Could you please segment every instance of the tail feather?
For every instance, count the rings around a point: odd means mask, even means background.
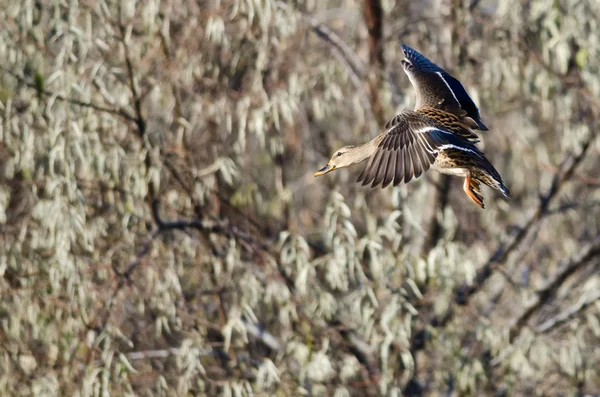
[[[479,192],[479,182],[480,182],[496,190],[498,190],[508,199],[512,198],[509,190],[505,185],[499,173],[492,164],[482,152],[478,152],[476,156],[471,155],[462,150],[454,149],[450,149],[446,149],[446,155],[453,159],[457,168],[464,168],[470,170],[471,177],[471,181],[470,185],[471,191]]]
[[[472,181],[476,181],[481,182],[490,187],[501,192],[507,199],[511,199],[511,193],[502,180],[499,174],[493,175],[480,173],[479,175],[474,175]],[[478,184],[476,190],[480,190],[478,188]]]
[[[499,183],[499,184],[498,188],[507,199],[511,199],[511,194],[509,190],[504,184],[501,180]]]
[[[480,170],[474,173],[473,178],[480,181],[486,185],[492,188],[500,191],[507,199],[511,199],[511,194],[509,190],[504,183],[499,173],[491,163],[485,156],[481,157],[479,166]]]

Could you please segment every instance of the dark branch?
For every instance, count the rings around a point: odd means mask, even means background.
[[[379,0],[365,0],[363,4],[363,13],[369,36],[369,48],[370,64],[378,64],[380,68],[385,68],[384,60],[382,39],[383,37],[383,9]]]
[[[191,228],[199,230],[205,230],[209,229],[214,230],[211,228],[207,228],[201,220],[195,219],[183,221],[184,220],[170,221],[168,222],[163,220],[160,216],[159,212],[159,208],[160,204],[158,200],[153,200],[152,205],[152,215],[160,233],[161,232],[171,230],[182,230]]]
[[[597,291],[587,298],[568,308],[554,317],[544,322],[536,327],[536,332],[543,333],[549,332],[556,327],[566,322],[585,310],[595,302],[600,300],[600,291]]]
[[[438,214],[448,205],[451,182],[451,177],[446,175],[440,175],[435,178],[437,182],[434,184],[435,188],[434,193],[430,196],[431,206],[434,210],[430,212],[426,225],[426,229],[425,238],[421,247],[421,254],[425,256],[436,246],[443,234],[443,229],[438,218]]]

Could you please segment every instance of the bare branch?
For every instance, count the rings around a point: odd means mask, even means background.
[[[600,300],[600,291],[597,291],[590,296],[571,306],[564,311],[560,313],[554,317],[544,322],[536,327],[536,332],[543,333],[549,332],[558,326],[573,318],[577,315],[585,310],[596,301]]]
[[[547,216],[558,214],[572,210],[580,210],[580,211],[592,209],[592,208],[600,205],[600,201],[592,201],[588,202],[584,202],[566,203],[559,206],[548,211]]]

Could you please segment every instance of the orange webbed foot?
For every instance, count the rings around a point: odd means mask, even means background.
[[[483,209],[485,209],[484,201],[483,197],[479,194],[480,192],[480,182],[468,176],[465,180],[463,187],[463,189],[469,198],[476,204]]]

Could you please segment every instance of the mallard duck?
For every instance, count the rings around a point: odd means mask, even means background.
[[[385,131],[370,141],[361,145],[343,147],[335,152],[326,166],[315,173],[315,177],[323,175],[335,170],[357,164],[368,159],[367,165],[357,180],[364,185],[371,184],[372,189],[380,185],[384,188],[391,184],[396,186],[403,181],[407,183],[432,168],[439,172],[465,178],[463,189],[469,198],[479,206],[485,208],[483,198],[480,193],[480,182],[502,192],[505,197],[510,198],[510,192],[504,184],[501,177],[482,151],[475,146],[478,137],[464,125],[460,117],[435,108],[425,108],[414,111],[404,111],[387,123]],[[437,119],[446,118],[446,124],[452,124],[453,129],[446,127]]]
[[[443,69],[415,50],[405,45],[400,45],[406,59],[401,61],[403,68],[409,79],[416,93],[416,102],[415,109],[432,108],[444,110],[463,117],[465,121],[471,128],[485,131],[489,130],[481,119],[479,109],[467,92],[462,83]]]
[[[480,182],[502,192],[505,197],[510,198],[510,192],[504,184],[501,177],[482,151],[475,146],[479,138],[471,129],[487,130],[480,117],[479,111],[460,82],[417,52],[403,45],[402,49],[407,59],[403,65],[417,93],[417,103],[414,111],[404,111],[395,117],[386,124],[386,131],[365,144],[353,146],[345,146],[334,153],[327,165],[315,173],[315,177],[370,159],[357,181],[374,188],[381,184],[382,188],[416,179],[430,168],[442,173],[465,178],[463,189],[469,198],[479,206],[485,208],[483,198],[480,193]]]

